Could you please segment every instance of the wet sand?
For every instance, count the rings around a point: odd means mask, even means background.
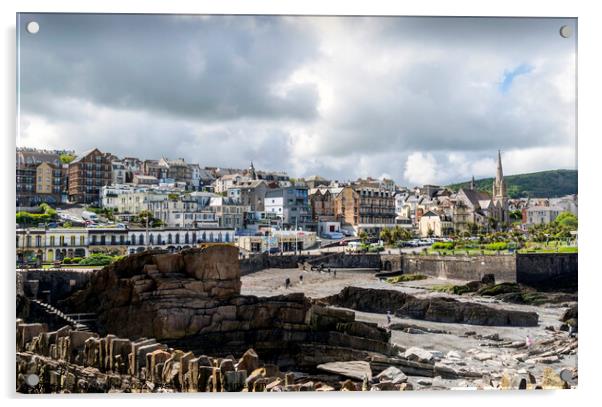
[[[467,296],[459,296],[430,291],[427,287],[439,284],[461,284],[466,282],[431,278],[399,284],[391,284],[374,277],[374,272],[349,269],[345,270],[338,269],[335,278],[334,273],[304,271],[297,269],[269,269],[242,277],[242,293],[246,295],[271,296],[294,292],[304,292],[309,298],[319,298],[339,293],[346,285],[367,288],[396,290],[420,297],[437,296],[449,296],[461,301],[468,301],[481,303],[497,308],[533,311],[539,313],[539,325],[535,327],[498,327],[436,322],[393,317],[391,322],[411,324],[423,328],[443,330],[450,334],[435,334],[431,333],[415,334],[393,329],[391,342],[405,348],[416,346],[429,350],[443,352],[456,351],[462,355],[467,366],[474,367],[484,371],[501,373],[504,369],[517,370],[523,368],[540,375],[544,368],[549,366],[555,369],[577,368],[577,355],[563,355],[560,361],[547,365],[533,365],[518,361],[512,356],[526,351],[509,348],[488,347],[482,345],[495,342],[464,335],[466,332],[473,331],[482,336],[497,334],[504,340],[524,341],[528,335],[536,343],[553,338],[563,338],[567,336],[566,332],[552,332],[544,328],[550,325],[557,329],[561,326],[560,317],[568,307],[555,305],[535,306],[503,303],[487,297]],[[387,326],[386,315],[374,313],[354,311],[358,320],[377,323],[383,327]],[[488,360],[479,362],[471,357],[478,352],[492,353],[495,357]],[[290,278],[291,288],[285,289],[285,279]],[[298,278],[303,275],[303,282]]]

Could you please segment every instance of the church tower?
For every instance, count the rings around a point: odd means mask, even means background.
[[[506,186],[503,175],[502,163],[501,158],[501,152],[502,151],[498,150],[498,155],[496,176],[493,185],[492,195],[493,203],[496,208],[497,212],[496,218],[503,223],[508,221],[508,200]]]
[[[256,172],[252,161],[251,164],[249,168],[249,176],[250,176],[252,180],[257,180],[257,177]]]

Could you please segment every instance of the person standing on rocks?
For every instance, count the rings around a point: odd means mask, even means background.
[[[290,278],[286,278],[285,283],[285,287],[287,290],[290,286]]]
[[[303,275],[300,275],[299,278],[301,286],[303,283]]]
[[[333,277],[336,278],[336,268],[333,272]]]

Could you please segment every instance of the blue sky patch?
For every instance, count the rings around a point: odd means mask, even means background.
[[[522,64],[511,70],[506,70],[504,73],[503,78],[499,85],[499,90],[503,93],[507,93],[510,89],[513,81],[515,77],[526,74],[530,73],[534,68],[530,65],[526,64]]]

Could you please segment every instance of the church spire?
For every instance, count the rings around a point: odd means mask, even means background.
[[[473,174],[470,184],[470,190],[474,190],[475,188],[475,181],[474,176]]]
[[[256,172],[252,161],[249,170],[250,176],[252,180],[256,180],[257,178]]]
[[[493,197],[506,197],[506,188],[504,180],[502,165],[501,155],[501,151],[498,149],[498,154],[497,167],[496,176],[493,187]]]

